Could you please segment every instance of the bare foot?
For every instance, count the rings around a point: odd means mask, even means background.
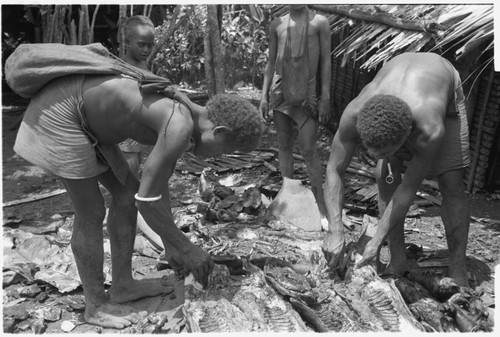
[[[171,294],[174,290],[174,286],[170,281],[160,278],[155,279],[150,279],[134,280],[131,284],[125,285],[126,284],[113,285],[109,291],[111,302],[116,303],[124,303],[147,297],[155,296],[163,294]]]
[[[455,258],[454,260],[453,256],[450,256],[450,259],[448,271],[448,277],[449,277],[455,280],[460,286],[469,287],[469,280],[465,259],[461,258]]]
[[[142,313],[138,313],[136,308],[119,304],[114,304],[106,302],[99,306],[92,308],[92,306],[87,305],[84,316],[87,323],[96,325],[107,328],[111,328],[122,329],[138,322],[141,317],[141,314],[147,314],[146,312]]]
[[[418,264],[412,260],[403,259],[399,259],[399,260],[392,261],[392,259],[390,262],[381,274],[384,275],[390,275],[403,276],[406,271],[413,269],[418,268]]]
[[[463,287],[469,287],[469,278],[467,277],[467,273],[465,270],[455,269],[450,266],[448,274],[449,274],[449,277],[455,280],[457,284]]]

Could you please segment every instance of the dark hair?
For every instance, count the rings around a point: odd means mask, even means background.
[[[260,143],[261,138],[265,128],[264,121],[256,107],[248,100],[233,94],[219,94],[214,96],[206,103],[206,107],[208,114],[208,118],[217,126],[227,126],[231,131],[231,135],[237,149],[243,151],[250,151],[256,148]]]
[[[128,42],[130,37],[134,35],[134,32],[132,28],[133,28],[139,25],[146,26],[148,26],[154,29],[154,25],[150,18],[146,16],[142,15],[136,15],[130,17],[125,20],[124,25],[124,33],[126,42]]]
[[[411,109],[405,101],[393,95],[375,95],[366,102],[358,115],[356,127],[365,148],[379,149],[398,142],[404,137],[406,132],[412,121],[412,116]]]

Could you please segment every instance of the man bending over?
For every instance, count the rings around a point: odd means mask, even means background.
[[[325,198],[328,212],[329,232],[323,243],[323,249],[331,268],[335,267],[344,248],[344,236],[341,216],[342,212],[344,188],[344,175],[359,139],[374,158],[378,159],[376,175],[379,192],[379,221],[376,233],[366,246],[360,266],[370,262],[377,256],[381,247],[388,236],[391,259],[385,273],[402,274],[408,267],[405,255],[404,220],[418,189],[424,178],[437,177],[442,198],[441,215],[445,227],[449,253],[449,275],[462,285],[468,286],[468,281],[465,261],[470,215],[463,182],[464,169],[469,163],[468,128],[464,97],[458,72],[447,60],[434,53],[405,53],[395,57],[382,67],[376,76],[346,108],[341,118],[339,128],[334,138],[327,168],[325,187]],[[407,167],[402,179],[404,161]],[[392,173],[394,181],[386,179]]]
[[[14,148],[20,156],[60,177],[72,200],[75,210],[74,226],[71,243],[83,288],[86,304],[84,317],[88,323],[114,328],[122,328],[138,321],[139,315],[124,302],[171,292],[173,287],[160,279],[133,280],[131,262],[136,229],[137,209],[141,213],[147,223],[162,239],[168,263],[176,270],[190,271],[199,282],[206,286],[213,262],[209,255],[191,242],[175,225],[171,209],[168,183],[178,159],[188,147],[191,138],[195,140],[194,155],[209,156],[241,150],[251,150],[258,146],[264,127],[262,118],[256,108],[247,101],[232,95],[216,95],[203,107],[195,104],[178,92],[173,100],[157,92],[141,94],[137,81],[127,77],[102,75],[70,75],[53,80],[33,97],[27,109],[18,133]],[[130,169],[117,144],[128,138],[154,147],[145,163],[140,183]],[[111,244],[112,284],[109,293],[105,293],[103,271],[103,222],[105,214],[105,203],[99,187],[100,182],[112,195],[107,224]]]

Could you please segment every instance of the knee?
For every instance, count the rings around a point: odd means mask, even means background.
[[[463,180],[463,175],[458,172],[452,172],[449,174],[444,174],[438,178],[439,189],[441,194],[443,198],[457,198],[465,197],[465,190]]]
[[[114,203],[116,207],[120,208],[125,209],[135,208],[135,200],[134,196],[136,192],[137,194],[137,189],[129,189],[131,190],[126,190],[126,191],[119,195],[113,196],[113,203]]]
[[[288,135],[282,135],[278,136],[278,144],[280,149],[287,150],[292,150],[295,142],[295,140],[292,136]]]
[[[139,188],[139,181],[134,177],[130,176],[125,185],[124,188],[117,190],[112,193],[112,202],[115,207],[127,209],[128,208],[135,208],[135,200],[134,196],[137,192]]]
[[[106,210],[104,202],[99,204],[89,204],[85,209],[77,210],[75,212],[73,227],[73,231],[71,239],[71,244],[73,249],[78,249],[87,239],[91,237],[95,237],[95,234],[98,233],[102,234],[102,228],[104,220],[106,216]]]
[[[301,153],[305,160],[308,161],[312,160],[316,158],[317,154],[316,146],[313,144],[303,144],[301,148]]]

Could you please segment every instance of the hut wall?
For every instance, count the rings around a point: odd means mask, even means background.
[[[340,58],[332,58],[331,95],[331,109],[334,121],[338,123],[345,108],[374,77],[376,73],[375,71],[367,72],[369,71],[362,70],[351,60],[347,61],[347,63]]]
[[[470,132],[470,142],[471,164],[466,170],[466,174],[465,178],[467,185],[467,190],[471,192],[475,192],[484,188],[493,186],[499,183],[500,177],[500,164],[498,158],[500,154],[500,139],[498,132],[500,121],[500,73],[495,72],[491,66],[480,78],[478,86],[478,96],[476,102],[475,111],[472,118],[472,122],[469,126]]]

